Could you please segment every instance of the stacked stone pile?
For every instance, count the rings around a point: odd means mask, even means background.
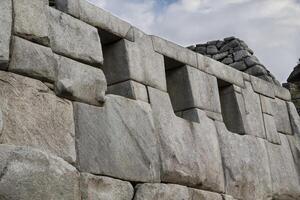
[[[0,180],[0,200],[7,200],[279,200],[300,200],[300,119],[293,104],[288,90],[232,68],[219,62],[156,36],[150,36],[133,26],[84,0],[58,0],[50,8],[48,0],[2,0],[0,4]]]
[[[220,40],[210,41],[204,44],[198,44],[195,46],[188,47],[194,51],[212,58],[236,69],[257,77],[267,81],[275,84],[280,85],[280,84],[272,74],[259,60],[254,54],[253,50],[251,50],[245,42],[237,38],[233,37],[224,38],[224,40]]]

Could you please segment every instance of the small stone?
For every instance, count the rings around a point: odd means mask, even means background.
[[[213,55],[213,57],[212,58],[216,60],[220,60],[225,58],[229,53],[230,52],[222,52],[224,53],[220,53]]]
[[[232,58],[228,57],[224,59],[223,58],[222,63],[223,63],[227,65],[232,64],[234,62]]]
[[[239,61],[237,62],[231,63],[230,66],[238,70],[243,71],[246,69],[247,69],[247,67],[244,61]]]
[[[250,54],[248,51],[244,50],[241,50],[233,53],[234,59],[235,61],[239,61],[244,58],[251,55]]]
[[[227,41],[231,41],[235,39],[237,39],[233,36],[228,37],[224,38],[224,41],[229,42]]]
[[[258,76],[262,75],[267,74],[267,72],[265,68],[263,66],[259,65],[254,65],[253,67],[249,68],[246,70],[244,71],[247,73],[254,76]]]
[[[210,55],[218,53],[218,50],[216,46],[214,45],[210,45],[208,46],[207,47],[207,54],[211,54]]]
[[[259,63],[258,59],[254,56],[250,56],[246,58],[245,57],[245,62],[247,66],[247,67],[251,67],[257,64],[259,64]]]

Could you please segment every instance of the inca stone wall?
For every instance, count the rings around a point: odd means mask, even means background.
[[[234,68],[272,83],[279,85],[281,85],[279,81],[277,81],[273,74],[269,71],[267,69],[259,60],[254,54],[253,50],[249,48],[247,44],[243,41],[238,38],[234,37],[228,37],[221,40],[210,41],[204,44],[196,44],[198,45],[187,47],[196,52],[207,56],[221,62]]]
[[[0,120],[0,200],[195,200],[296,200],[300,198],[300,120],[288,90],[232,68],[210,58],[155,36],[151,36],[84,0],[54,1],[58,9],[48,6],[49,2],[45,0],[2,0],[0,6]]]

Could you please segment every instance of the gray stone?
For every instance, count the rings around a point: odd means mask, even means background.
[[[140,101],[148,102],[148,95],[146,86],[137,82],[129,80],[130,81],[127,81],[115,84],[108,87],[108,89],[107,93],[109,94],[113,94],[122,96],[128,98],[136,100],[142,100]]]
[[[239,61],[244,58],[251,55],[247,50],[240,50],[238,51],[233,53],[234,59],[235,61]]]
[[[205,112],[207,116],[208,117],[214,120],[221,121],[223,121],[223,118],[221,113],[218,113],[209,111],[205,111]]]
[[[267,74],[267,72],[265,68],[263,66],[259,65],[255,65],[251,67],[244,71],[247,73],[254,76],[258,76],[262,75]]]
[[[105,64],[102,68],[106,76],[108,84],[110,85],[128,80],[133,80],[144,84],[161,90],[166,91],[166,87],[165,72],[163,56],[155,52],[152,47],[152,42],[150,36],[145,35],[135,42],[131,42],[127,40],[121,40],[118,42],[111,45],[106,46],[104,49]]]
[[[274,102],[273,101],[274,114],[277,130],[278,132],[286,134],[292,134],[291,123],[289,118],[289,114],[286,102],[280,99],[276,98]]]
[[[100,40],[97,29],[79,20],[72,17],[53,8],[49,8],[49,14],[50,12],[49,20],[49,24],[50,46],[54,52],[74,59],[89,63],[95,65],[103,64],[103,60],[102,51]]]
[[[218,53],[218,50],[216,46],[214,45],[208,45],[207,48],[207,54],[211,54],[209,55],[214,54]]]
[[[74,134],[75,135],[73,116],[73,110],[71,102],[57,97],[51,93],[48,87],[39,81],[14,74],[5,72],[0,72],[0,108],[2,112],[3,122],[3,126],[0,138],[0,143],[11,144],[23,146],[31,146],[59,156],[70,162],[74,163],[76,158]]]
[[[206,116],[206,112],[197,108],[191,108],[193,109],[186,110],[182,112],[181,111],[181,116],[179,116],[187,120],[199,123],[200,123],[202,118]]]
[[[190,189],[190,193],[192,194],[191,196],[191,200],[223,200],[222,196],[220,194],[207,191],[192,189]]]
[[[54,82],[56,78],[57,63],[55,59],[54,55],[50,48],[45,47],[28,41],[18,37],[14,37],[12,45],[13,47],[12,58],[8,70],[16,73],[23,74],[27,76],[42,80],[43,81]]]
[[[82,173],[81,175],[80,188],[82,196],[82,200],[133,200],[134,190],[131,184],[128,182],[123,181],[111,178],[100,176],[95,176],[91,174],[86,173]]]
[[[55,91],[57,95],[62,96],[68,98],[72,100],[86,103],[94,105],[101,105],[101,102],[104,102],[105,94],[107,87],[106,80],[104,75],[101,69],[97,68],[74,61],[68,58],[63,57],[58,55],[56,56],[58,64],[57,74],[57,79],[55,83]]]
[[[78,166],[82,171],[114,177],[124,180],[139,182],[158,182],[160,179],[160,170],[157,135],[152,116],[150,105],[140,101],[136,101],[113,95],[108,95],[104,107],[97,107],[79,103],[74,103],[76,126],[76,130],[78,162]]]
[[[258,60],[255,56],[252,56],[248,57],[244,59],[247,66],[250,67],[251,67],[257,64],[260,64]]]
[[[224,59],[223,58],[222,63],[223,63],[227,65],[232,64],[234,61],[232,58],[228,57]]]
[[[1,26],[0,33],[0,68],[2,69],[6,69],[8,66],[9,59],[10,53],[10,43],[11,37],[12,17],[12,0],[2,0],[0,6],[0,28]]]
[[[232,39],[232,40],[224,45],[220,50],[222,51],[226,51],[234,48],[235,47],[239,46],[240,44],[236,39]],[[227,42],[229,40],[223,40]]]
[[[244,61],[236,61],[238,62],[231,63],[230,66],[238,70],[243,71],[247,68],[246,63],[245,65]]]
[[[280,138],[276,128],[275,120],[273,116],[267,114],[263,114],[264,121],[266,134],[266,137],[269,142],[276,144],[281,144]]]
[[[21,147],[1,144],[0,147],[0,170],[1,174],[0,187],[0,199],[27,200],[54,200],[52,199],[61,200],[80,200],[79,178],[79,174],[76,169],[76,168],[61,159],[29,147]]]
[[[261,106],[262,108],[262,112],[270,115],[274,115],[274,101],[276,100],[262,95],[260,95]]]
[[[290,101],[291,99],[291,95],[289,90],[281,86],[275,85],[274,83],[273,87],[274,87],[275,96],[281,99],[286,101]]]
[[[14,10],[14,33],[17,35],[30,40],[40,43],[44,45],[49,46],[49,42],[48,21],[48,0],[13,0],[14,6],[13,4]]]
[[[184,67],[174,69],[167,72],[167,80],[168,90],[174,110],[177,111],[186,110],[192,108],[198,108],[210,111],[221,113],[221,108],[219,99],[217,79],[216,78],[197,69],[189,66],[182,66]]]
[[[225,60],[224,58],[230,53],[227,52],[222,52],[224,53],[219,53],[215,55],[214,54],[212,58],[216,60],[220,60],[224,59]]]
[[[237,199],[250,200],[266,200],[271,194],[272,187],[270,174],[268,154],[263,140],[252,136],[241,136],[227,131],[225,125],[220,122],[215,122],[218,131],[220,146],[224,169],[225,177],[225,183],[226,193]]]
[[[175,183],[212,191],[220,192],[224,191],[224,179],[219,147],[217,137],[216,129],[212,120],[205,116],[200,118],[200,123],[193,123],[180,118],[176,117],[173,111],[169,97],[167,93],[149,87],[148,90],[155,123],[159,134],[160,144],[161,172],[161,181],[168,183]]]
[[[79,18],[79,0],[55,0],[55,7],[59,10],[63,12],[67,13],[77,18]]]
[[[268,97],[273,98],[275,97],[275,92],[273,86],[273,84],[269,82],[267,82],[259,78],[257,78],[253,76],[251,76],[251,83],[254,91]]]
[[[272,195],[273,199],[284,199],[291,200],[300,198],[300,187],[298,175],[296,170],[295,165],[289,144],[287,139],[285,135],[281,134],[280,133],[281,145],[276,145],[266,142],[266,144],[269,156],[270,168],[272,181],[273,189]]]
[[[288,109],[289,115],[291,117],[289,117],[291,124],[293,134],[298,135],[300,135],[300,118],[295,106],[292,102],[287,102]]]

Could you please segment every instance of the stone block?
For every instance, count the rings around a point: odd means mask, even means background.
[[[276,128],[275,120],[273,116],[272,115],[264,114],[263,115],[264,120],[266,135],[266,139],[270,142],[276,144],[281,144],[280,138]]]
[[[134,190],[131,184],[128,182],[123,181],[107,177],[99,176],[95,176],[91,174],[86,173],[82,173],[81,175],[80,188],[82,196],[82,200],[133,200]]]
[[[271,98],[261,95],[260,96],[261,105],[262,109],[262,112],[270,115],[274,115],[274,107],[273,107],[275,99]]]
[[[105,46],[104,51],[105,63],[102,69],[106,76],[109,85],[129,80],[133,80],[144,84],[161,90],[166,91],[166,84],[164,63],[163,56],[157,53],[153,50],[152,45],[151,38],[145,34],[142,38],[135,42],[131,42],[127,40],[121,40],[118,42],[111,45]]]
[[[67,13],[77,18],[79,18],[80,14],[79,9],[80,11],[79,6],[80,8],[79,4],[79,0],[55,0],[55,7],[59,10],[63,12]],[[87,0],[83,0],[85,1]]]
[[[199,120],[205,116],[206,116],[205,110],[204,112],[203,110],[196,108],[191,108],[193,109],[186,110],[182,112],[181,111],[181,116],[179,116],[189,121],[191,121],[199,123],[202,122]]]
[[[0,170],[1,174],[0,189],[0,195],[1,199],[26,200],[51,200],[55,199],[74,200],[80,200],[79,178],[79,174],[76,169],[76,168],[61,159],[38,150],[28,147],[22,147],[0,144]]]
[[[223,117],[221,113],[218,113],[209,111],[205,111],[207,116],[208,117],[214,120],[221,121],[223,121]]]
[[[276,98],[274,102],[273,103],[275,123],[276,122],[277,131],[281,133],[288,134],[293,134],[292,131],[291,124],[289,116],[288,108],[287,104],[288,103],[283,100]]]
[[[275,98],[275,94],[273,84],[256,77],[252,76],[251,77],[251,83],[254,91],[258,93],[271,98]]]
[[[191,200],[223,200],[223,199],[221,195],[222,194],[216,193],[215,193],[207,191],[200,190],[194,189],[190,189],[191,196]]]
[[[74,103],[75,114],[78,163],[80,170],[91,173],[105,175],[125,180],[139,182],[160,182],[160,166],[158,148],[157,133],[154,124],[150,105],[144,102],[136,101],[113,95],[108,95],[104,107],[97,107],[79,103]]]
[[[107,93],[110,94],[120,95],[121,96],[135,100],[140,100],[146,102],[148,102],[148,95],[146,86],[137,82],[129,80],[130,81],[127,81],[115,84],[108,87],[108,89]]]
[[[194,52],[188,49],[171,42],[163,39],[156,36],[151,36],[153,42],[154,50],[159,53],[167,57],[171,58],[184,64],[189,65],[195,67],[197,67],[197,53]]]
[[[48,24],[48,6],[49,2],[46,0],[13,0],[14,8],[14,25],[13,29],[15,34],[19,36],[39,43],[48,46],[50,41],[49,39]]]
[[[240,61],[242,59],[246,57],[251,56],[251,54],[246,50],[240,50],[238,51],[233,53],[234,59],[236,61]]]
[[[72,163],[75,162],[76,156],[74,135],[75,135],[72,103],[66,100],[58,98],[50,91],[48,87],[39,81],[11,73],[5,72],[0,72],[0,108],[2,116],[2,123],[0,139],[0,143],[5,144],[12,144],[22,146],[30,146],[59,156]]]
[[[94,65],[98,66],[103,64],[103,60],[102,51],[100,40],[97,29],[83,22],[53,8],[49,8],[49,27],[50,45],[53,51],[58,54],[88,63]]]
[[[263,140],[249,135],[243,136],[227,131],[225,125],[220,122],[215,122],[218,131],[220,146],[224,169],[226,194],[230,195],[237,199],[250,200],[266,200],[271,194],[272,186],[269,165],[269,161],[267,151]]]
[[[293,134],[298,135],[300,135],[300,119],[299,115],[295,106],[292,102],[287,102],[288,110],[290,118],[291,125]]]
[[[0,68],[2,69],[6,69],[8,66],[9,59],[10,53],[10,47],[12,23],[12,0],[2,0],[0,6],[0,28],[1,26],[0,33],[0,39],[1,37],[0,44]]]
[[[57,74],[56,72],[57,68],[57,63],[53,53],[50,48],[39,45],[28,41],[18,37],[14,37],[12,45],[13,49],[11,61],[8,69],[9,71],[21,74],[38,79],[49,82],[54,82],[56,78]]]
[[[160,140],[159,145],[160,145],[161,171],[161,181],[167,183],[175,183],[212,191],[220,192],[224,191],[224,178],[222,165],[219,147],[216,130],[213,121],[207,117],[204,116],[199,119],[200,123],[193,123],[177,117],[174,114],[168,93],[163,92],[149,87],[148,90],[155,123],[157,128]]]
[[[218,84],[216,78],[197,69],[189,66],[184,66],[167,72],[167,80],[168,92],[170,96],[174,110],[179,111],[185,110],[193,108],[198,108],[210,111],[221,113],[221,109],[218,90]]]
[[[291,99],[291,95],[289,90],[285,88],[274,84],[273,87],[274,87],[275,95],[276,97],[286,101],[290,101]]]
[[[300,187],[298,175],[296,170],[295,165],[289,144],[287,139],[285,135],[281,134],[280,133],[281,145],[276,145],[266,142],[266,146],[268,151],[269,157],[271,175],[273,188],[272,193],[272,197],[275,199],[300,199]]]
[[[219,62],[207,57],[200,54],[197,54],[198,64],[198,68],[203,71],[217,77],[219,79],[238,86],[240,87],[244,87],[243,73],[229,66],[222,64],[224,63]]]
[[[104,102],[105,94],[107,87],[106,80],[104,75],[101,69],[97,68],[77,62],[68,58],[62,56],[56,55],[57,60],[58,64],[57,73],[57,79],[55,83],[55,91],[57,95],[76,101],[82,102],[94,105],[101,105],[101,102]]]

